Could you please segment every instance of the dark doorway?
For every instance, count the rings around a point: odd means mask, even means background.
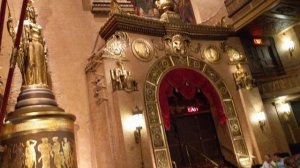
[[[200,89],[198,89],[193,99],[188,100],[183,97],[175,88],[172,95],[168,99],[170,110],[171,126],[170,130],[166,131],[167,138],[172,161],[176,162],[177,168],[196,167],[215,167],[212,161],[220,165],[220,161],[223,161],[223,157],[221,153],[217,136],[213,119],[211,113],[209,109],[210,107],[208,102],[206,98],[203,94]]]

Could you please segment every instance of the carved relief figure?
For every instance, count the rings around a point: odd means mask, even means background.
[[[65,137],[64,136],[62,144],[63,154],[65,161],[64,161],[66,165],[66,168],[70,168],[74,165],[72,165],[72,160],[71,155],[72,157],[71,149],[71,145],[67,138]]]
[[[39,159],[38,160],[39,164],[42,160],[42,168],[50,168],[50,157],[53,156],[51,148],[51,144],[48,142],[48,138],[41,138],[42,143],[38,145],[38,151],[39,151],[41,155]]]
[[[54,164],[56,168],[61,168],[62,164],[61,159],[62,161],[60,153],[61,147],[60,143],[58,141],[58,137],[54,137],[52,138],[53,142],[52,151],[53,152]]]
[[[91,83],[93,84],[94,98],[96,99],[96,103],[99,104],[100,104],[105,100],[107,100],[106,95],[105,97],[105,93],[103,89],[107,88],[106,87],[105,84],[104,77],[105,76],[96,74],[95,78],[97,78]]]
[[[36,168],[37,164],[36,159],[36,154],[35,147],[37,143],[37,141],[35,140],[31,140],[31,139],[26,141],[25,154],[25,167],[28,168],[34,168],[32,167]]]
[[[47,76],[46,53],[45,43],[42,34],[42,27],[36,23],[37,13],[35,9],[32,5],[32,0],[30,0],[28,3],[26,18],[24,22],[24,27],[21,42],[20,49],[18,53],[17,58],[11,58],[17,61],[19,67],[22,74],[23,85],[28,86],[33,85],[48,86]],[[14,30],[10,27],[9,28],[10,33],[13,39],[14,37]],[[9,22],[8,26],[12,26]]]

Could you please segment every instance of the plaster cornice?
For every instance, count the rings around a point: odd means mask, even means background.
[[[148,18],[145,18],[134,15],[126,14],[113,14],[108,20],[100,30],[99,34],[102,38],[106,40],[113,34],[117,31],[122,31],[131,32],[148,35],[159,36],[163,36],[170,33],[177,33],[184,34],[188,36],[193,39],[219,39],[217,40],[225,39],[229,36],[235,35],[233,29],[229,28],[211,26],[203,25],[195,25],[184,23],[170,23]]]

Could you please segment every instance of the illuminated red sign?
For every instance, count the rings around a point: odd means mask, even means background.
[[[262,45],[262,39],[258,38],[254,38],[253,41],[254,44],[257,45]]]
[[[199,110],[199,108],[197,107],[189,106],[191,107],[187,107],[187,109],[189,113],[198,112]]]

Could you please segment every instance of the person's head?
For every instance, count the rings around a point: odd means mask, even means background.
[[[265,161],[270,162],[272,161],[271,155],[270,154],[266,154],[264,157],[265,159]]]

